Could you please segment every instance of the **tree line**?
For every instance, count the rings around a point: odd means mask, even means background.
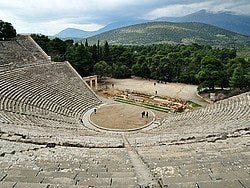
[[[0,41],[7,40],[11,39],[12,38],[16,37],[16,31],[12,25],[11,23],[5,22],[1,20],[0,21]]]
[[[153,79],[165,82],[178,82],[192,84],[198,84],[200,88],[208,88],[212,90],[217,86],[223,88],[227,87],[243,89],[249,89],[250,85],[250,61],[236,56],[236,49],[220,48],[214,48],[208,45],[203,45],[193,44],[187,45],[179,44],[175,45],[165,44],[139,45],[109,45],[107,41],[102,45],[98,43],[90,46],[87,41],[80,43],[76,43],[72,40],[68,40],[64,41],[58,38],[50,39],[46,36],[42,35],[32,35],[33,38],[43,49],[47,53],[51,56],[53,61],[69,61],[81,76],[88,76],[93,74],[97,74],[101,76],[111,76],[115,78],[128,78],[133,75],[148,79]]]

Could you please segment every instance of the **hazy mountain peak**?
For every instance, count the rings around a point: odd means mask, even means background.
[[[67,28],[63,30],[54,36],[61,38],[84,38],[90,36],[92,32],[86,31],[80,29],[72,28]]]
[[[182,17],[165,17],[159,18],[155,20],[150,20],[130,19],[118,21],[109,24],[102,28],[97,31],[86,31],[78,29],[72,28],[68,28],[62,31],[56,35],[56,37],[63,38],[86,38],[92,36],[97,35],[104,32],[123,27],[131,25],[155,21],[179,22],[197,22],[212,25],[228,30],[242,34],[250,36],[250,16],[242,15],[238,15],[228,11],[227,12],[223,11],[216,12],[212,11],[209,11],[205,9],[202,9],[198,11],[187,15]]]
[[[216,12],[208,11],[204,9],[201,10],[182,17],[168,17],[158,18],[157,21],[161,21],[180,22],[194,22],[205,23],[211,25],[212,25],[225,29],[242,34],[250,36],[250,16],[242,15],[238,15],[231,12],[224,12],[226,11]]]

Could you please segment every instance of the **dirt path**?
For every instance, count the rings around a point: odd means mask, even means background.
[[[167,84],[160,83],[156,83],[156,82],[152,80],[134,79],[115,79],[111,78],[113,79],[108,79],[107,82],[110,83],[110,87],[112,87],[111,84],[113,83],[115,88],[123,90],[129,89],[130,91],[134,91],[146,93],[153,95],[154,95],[157,90],[157,95],[164,96],[174,97],[178,97],[186,100],[190,100],[203,106],[206,106],[208,103],[199,98],[196,94],[197,90],[197,86],[196,85],[192,85],[177,83],[165,83]]]

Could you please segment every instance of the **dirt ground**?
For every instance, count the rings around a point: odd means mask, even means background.
[[[153,120],[153,115],[150,110],[140,107],[132,105],[125,104],[119,103],[114,103],[112,104],[104,105],[97,109],[97,110],[96,114],[93,113],[90,118],[92,122],[101,127],[113,129],[134,129],[145,126]],[[145,117],[143,119],[141,113],[144,111],[149,113],[149,118]]]
[[[156,81],[152,80],[146,80],[137,78],[129,79],[115,79],[111,78],[111,79],[104,80],[111,89],[113,83],[114,88],[116,88],[122,90],[127,90],[145,93],[154,95],[157,90],[157,95],[162,96],[177,97],[181,98],[185,100],[190,100],[203,106],[206,106],[208,103],[196,96],[197,89],[197,85],[192,85],[177,83],[157,83]]]

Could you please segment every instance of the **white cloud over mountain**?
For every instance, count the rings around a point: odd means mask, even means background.
[[[239,14],[250,14],[250,4],[249,0],[208,0],[204,1],[196,0],[121,0],[38,0],[40,1],[34,0],[0,0],[0,19],[7,21],[12,23],[19,33],[41,33],[49,35],[53,35],[65,28],[72,27],[87,30],[96,30],[109,23],[116,21],[140,18],[147,19],[154,19],[159,17],[168,16],[172,17],[181,16],[203,9],[214,11],[232,11]]]

